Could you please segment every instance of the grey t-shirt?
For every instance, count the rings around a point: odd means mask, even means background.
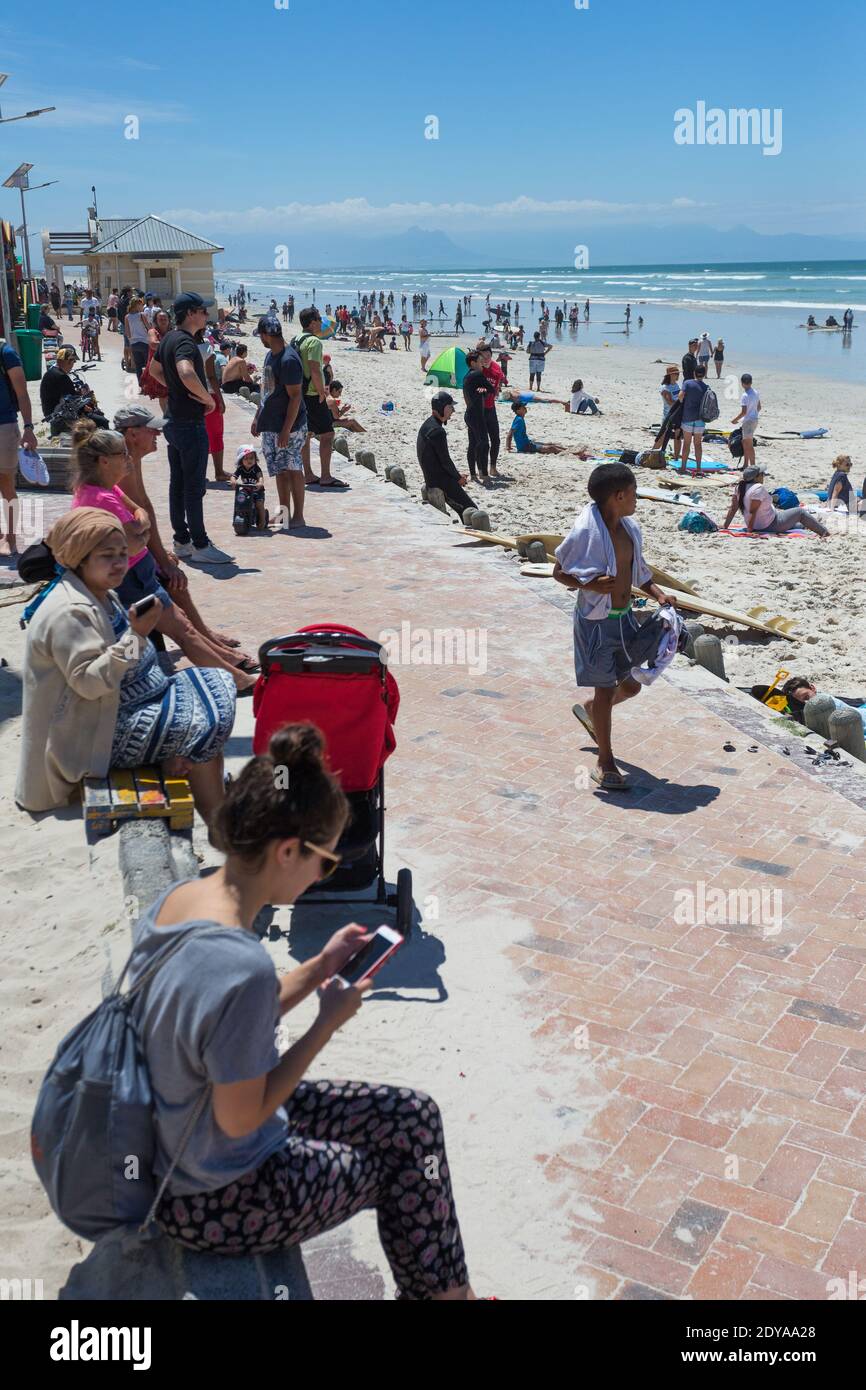
[[[192,928],[210,927],[185,943],[144,987],[134,1006],[154,1093],[157,1140],[156,1175],[161,1181],[177,1152],[189,1117],[204,1088],[256,1078],[273,1069],[279,1059],[275,1037],[279,1016],[279,985],[274,965],[259,941],[246,929],[193,920],[160,928],[154,925],[165,898],[179,885],[173,883],[140,918],[133,931],[134,951],[127,983],[131,986],[152,962],[156,953]],[[228,1138],[217,1125],[209,1097],[198,1119],[167,1189],[176,1196],[217,1190],[256,1168],[284,1143],[289,1129],[284,1109],[278,1109],[259,1129],[239,1139]]]

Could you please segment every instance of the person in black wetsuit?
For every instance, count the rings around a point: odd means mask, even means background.
[[[454,412],[455,402],[452,396],[445,392],[439,392],[431,399],[431,416],[419,428],[417,440],[417,455],[427,488],[441,489],[449,506],[456,511],[461,520],[465,508],[475,508],[476,504],[463,488],[466,478],[466,474],[460,474],[450,457],[445,426]]]
[[[479,353],[471,350],[466,356],[468,371],[462,387],[466,409],[464,417],[468,432],[467,458],[471,477],[476,481],[479,476],[482,482],[487,486],[489,441],[485,412],[485,399],[490,390],[490,384],[479,366]]]

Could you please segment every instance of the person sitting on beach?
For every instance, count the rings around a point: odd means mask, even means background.
[[[258,390],[258,382],[253,369],[247,358],[248,349],[246,344],[239,343],[223,369],[221,387],[223,394],[238,394],[242,386],[248,387],[251,391]]]
[[[594,398],[584,390],[582,379],[576,379],[572,385],[572,392],[569,404],[569,413],[576,414],[589,413],[595,415],[602,415],[598,407],[599,398]]]
[[[256,506],[256,524],[258,529],[263,531],[267,524],[266,517],[264,476],[258,461],[256,450],[252,446],[242,445],[237,449],[236,468],[231,480],[234,487],[243,486],[254,488],[254,495]]]
[[[188,776],[197,809],[209,824],[224,795],[223,747],[234,724],[236,691],[229,675],[224,670],[188,668],[169,676],[162,671],[149,636],[162,612],[159,600],[141,615],[124,610],[115,591],[127,575],[129,551],[122,521],[107,510],[82,506],[66,513],[53,526],[45,540],[63,573],[46,591],[28,626],[24,662],[22,736],[15,800],[26,810],[37,813],[65,806],[85,776],[106,777],[112,767],[134,768],[157,764],[166,775]]]
[[[348,404],[343,405],[341,399],[344,384],[336,380],[332,380],[328,387],[328,402],[330,410],[336,424],[353,432],[366,432],[365,427],[356,419],[352,417],[352,406]]]
[[[807,319],[807,327],[813,328],[818,326],[814,315],[810,314]]]
[[[213,873],[164,889],[135,925],[129,982],[132,988],[171,943],[184,943],[147,986],[138,1020],[142,1051],[155,1096],[156,1178],[166,1184],[154,1218],[165,1235],[181,1246],[220,1258],[276,1252],[338,1227],[363,1210],[375,1211],[379,1234],[401,1301],[473,1301],[454,1201],[440,1112],[431,1097],[410,1087],[323,1078],[320,1055],[332,1036],[356,1014],[371,983],[345,986],[335,977],[371,936],[356,922],[340,929],[309,959],[280,977],[253,924],[265,905],[290,905],[341,862],[336,846],[349,817],[348,803],[336,777],[326,768],[323,736],[312,724],[288,724],[272,737],[268,751],[250,760],[229,787],[211,833],[226,862]],[[296,1038],[281,1057],[275,1041],[280,1020],[319,990],[317,1011],[310,1024],[287,1021]]]
[[[841,502],[847,512],[856,510],[856,501],[852,507],[852,501],[854,493],[849,477],[852,465],[851,457],[847,455],[840,455],[834,460],[833,467],[834,471],[828,489],[828,505],[831,510],[836,510]]]
[[[829,538],[830,533],[801,506],[780,510],[775,507],[768,491],[764,485],[764,480],[767,475],[761,465],[744,468],[741,481],[735,487],[727,515],[722,529],[728,530],[737,511],[742,513],[747,534],[783,534],[797,527],[804,527],[825,540]]]
[[[154,626],[164,635],[175,641],[185,656],[195,665],[218,668],[229,672],[239,691],[248,692],[255,683],[255,675],[239,669],[231,658],[195,628],[189,618],[173,601],[160,579],[155,558],[149,549],[150,518],[147,510],[121,489],[119,483],[127,477],[130,461],[124,436],[118,431],[97,429],[91,420],[78,420],[73,431],[73,452],[68,471],[69,485],[73,493],[72,508],[100,508],[117,517],[122,524],[129,546],[128,573],[116,586],[119,600],[126,607],[153,594],[159,601]]]
[[[123,489],[130,502],[145,512],[150,524],[147,546],[156,563],[158,580],[168,591],[174,604],[181,609],[193,626],[216,650],[218,656],[228,665],[250,673],[258,669],[252,658],[241,650],[241,643],[231,636],[213,629],[206,623],[193,601],[186,573],[177,556],[168,550],[162,540],[154,507],[146,489],[143,476],[143,460],[154,453],[164,422],[144,405],[133,403],[118,409],[113,417],[113,428],[124,438],[128,456],[128,470],[123,479]]]
[[[591,501],[577,517],[573,528],[555,551],[554,579],[578,594],[574,618],[574,660],[577,686],[594,688],[593,698],[584,705],[576,704],[572,711],[596,743],[599,757],[590,778],[603,790],[628,791],[630,783],[617,767],[612,750],[612,708],[640,693],[642,687],[630,670],[657,655],[666,625],[657,613],[641,624],[632,610],[632,587],[640,588],[661,605],[676,605],[676,595],[667,596],[652,580],[652,572],[643,559],[641,527],[632,519],[637,506],[636,477],[629,467],[620,463],[599,465],[589,476],[587,487]]]
[[[513,443],[518,453],[523,454],[558,454],[566,450],[566,446],[549,443],[539,443],[529,438],[527,431],[525,420],[527,409],[526,405],[520,402],[514,402],[511,407],[514,418],[506,439],[506,452],[511,452]]]
[[[476,504],[463,489],[468,475],[459,473],[450,456],[445,426],[453,414],[456,402],[448,392],[440,391],[434,395],[431,401],[431,414],[419,429],[416,446],[417,457],[427,489],[435,488],[442,490],[448,505],[457,512],[460,519],[467,508],[476,508]]]
[[[838,321],[832,314],[827,317],[825,321],[825,327],[839,327]]]
[[[788,679],[781,688],[781,692],[787,699],[791,717],[798,723],[804,724],[804,709],[809,700],[815,697],[819,692],[814,683],[805,677],[795,676]],[[837,709],[855,709],[860,716],[866,733],[866,702],[854,704],[835,696],[831,696]]]

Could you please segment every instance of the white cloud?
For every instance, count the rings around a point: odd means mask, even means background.
[[[471,203],[397,202],[376,206],[363,197],[316,204],[296,202],[269,208],[259,206],[244,210],[173,208],[159,214],[167,220],[186,226],[206,226],[216,229],[238,232],[269,231],[283,225],[387,229],[398,230],[416,223],[441,222],[485,225],[492,219],[506,223],[527,223],[539,218],[580,218],[582,222],[614,218],[630,222],[679,211],[712,208],[714,204],[696,202],[690,199],[645,203],[610,202],[593,199],[541,200],[520,195],[512,200],[486,204]]]

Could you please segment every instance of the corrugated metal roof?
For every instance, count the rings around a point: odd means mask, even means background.
[[[197,236],[181,228],[174,226],[151,214],[106,237],[91,249],[91,254],[130,254],[134,255],[210,251],[220,251],[225,248]]]
[[[98,219],[98,225],[100,232],[100,236],[102,240],[110,239],[129,227],[140,221],[140,217],[132,218],[102,218]]]

